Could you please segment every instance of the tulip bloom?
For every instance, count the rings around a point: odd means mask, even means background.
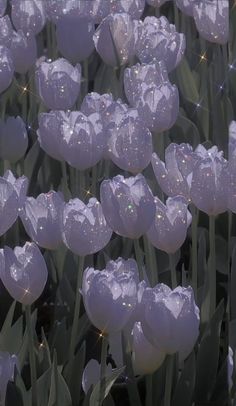
[[[110,240],[112,234],[112,230],[107,223],[102,210],[101,204],[94,198],[90,199],[86,206],[81,200],[77,199],[72,199],[66,204],[65,204],[62,216],[62,222],[61,227],[63,240],[65,244],[71,251],[77,255],[83,256],[95,253],[104,248]]]
[[[5,399],[7,390],[7,386],[9,381],[14,381],[14,375],[15,369],[18,365],[18,360],[16,355],[15,354],[11,355],[7,352],[0,351],[0,403],[5,406]]]
[[[36,40],[34,36],[30,36],[28,37],[24,34],[22,30],[13,33],[10,49],[12,53],[13,60],[15,71],[19,73],[24,74],[35,64],[37,57],[37,45]]]
[[[147,4],[149,5],[158,8],[156,7],[160,7],[166,2],[170,0],[146,0]]]
[[[25,176],[24,175],[18,178],[16,178],[10,170],[8,170],[4,173],[3,178],[4,179],[12,185],[17,195],[18,201],[18,212],[20,212],[21,211],[25,201],[28,188],[29,182],[28,178]]]
[[[36,244],[27,242],[23,247],[15,247],[14,250],[6,246],[0,252],[0,276],[2,281],[12,298],[25,305],[30,305],[39,298],[43,291],[47,281],[48,273],[45,261],[39,249]]]
[[[91,359],[87,364],[84,369],[82,379],[82,385],[83,391],[87,394],[89,390],[92,385],[96,385],[99,381],[101,376],[101,366],[98,362],[97,360]],[[112,371],[112,369],[111,364],[110,364],[106,366],[106,371],[105,375],[107,378],[111,375]]]
[[[143,21],[139,20],[136,30],[137,39],[136,46],[136,54],[142,63],[148,63],[156,61],[164,61],[169,72],[175,68],[179,63],[184,55],[186,44],[184,34],[177,32],[174,25],[170,24],[164,15],[159,18],[153,17],[146,17]]]
[[[41,0],[31,0],[29,5],[27,1],[23,0],[11,0],[11,18],[14,25],[17,30],[22,29],[25,34],[31,34],[35,35],[39,33],[43,28],[46,22],[45,2]]]
[[[95,32],[94,37],[94,43],[97,51],[105,63],[114,67],[123,65],[127,63],[134,56],[135,52],[135,40],[134,27],[135,25],[129,14],[125,13],[109,14],[101,23]]]
[[[150,241],[155,247],[164,251],[169,254],[173,254],[181,247],[185,240],[187,232],[187,228],[190,226],[192,218],[191,213],[187,209],[188,203],[184,197],[180,196],[177,196],[172,198],[168,198],[165,205],[155,196],[156,210],[156,214],[155,219],[147,233],[147,236]]]
[[[145,5],[145,0],[110,0],[110,13],[128,13],[131,17],[133,19],[139,19],[143,13]]]
[[[66,113],[63,111],[51,111],[48,113],[40,113],[38,117],[39,127],[37,131],[38,140],[41,148],[50,156],[55,159],[60,161],[64,160],[63,156],[61,152],[60,145],[62,137],[60,130],[62,123],[67,120],[68,113]]]
[[[196,4],[196,0],[175,0],[175,2],[178,8],[184,13],[190,16],[193,16],[193,7],[195,2]]]
[[[6,47],[4,46],[0,46],[0,93],[4,92],[7,89],[11,83],[13,79],[14,73],[14,67],[12,54],[10,50]]]
[[[16,191],[14,187],[8,180],[3,177],[0,177],[0,194],[1,198],[0,211],[0,235],[2,235],[13,225],[16,220],[18,216],[18,196]]]
[[[153,195],[143,175],[139,174],[137,176],[128,178],[125,179],[123,176],[119,175],[110,180],[104,180],[101,185],[100,191],[102,208],[107,221],[110,226],[116,233],[125,237],[136,239],[148,231],[154,219],[155,213],[155,205]]]
[[[76,63],[84,60],[90,56],[94,49],[93,36],[95,29],[94,25],[89,18],[85,17],[75,17],[65,16],[58,21],[56,27],[56,31],[57,45],[59,50],[64,57],[73,63]]]
[[[7,5],[7,0],[0,0],[0,17],[4,15]]]
[[[168,354],[172,354],[179,352],[180,359],[183,360],[191,353],[199,334],[199,309],[195,303],[193,291],[191,287],[186,288],[179,286],[172,291],[169,287],[163,284],[158,284],[153,288],[146,288],[142,297],[143,312],[141,321],[144,334],[151,344]]]
[[[9,48],[11,44],[13,33],[13,28],[10,19],[8,15],[5,16],[0,18],[0,44],[1,46],[5,46]]]
[[[81,67],[78,63],[74,68],[67,60],[60,58],[55,61],[50,63],[46,62],[42,62],[38,68],[35,75],[37,89],[42,100],[48,109],[63,110],[72,108],[78,97],[80,89],[81,73]]]
[[[99,329],[103,333],[110,334],[116,332],[121,331],[129,319],[135,309],[137,301],[138,267],[135,260],[129,259],[126,261],[119,257],[116,261],[109,261],[105,269],[101,271],[96,270],[92,268],[87,268],[83,273],[82,292],[85,309],[88,316],[93,325]]]
[[[64,202],[61,194],[51,190],[48,194],[41,194],[35,199],[32,197],[27,197],[25,201],[23,209],[21,210],[20,217],[27,233],[31,238],[34,241],[40,246],[47,249],[53,250],[58,248],[62,242],[62,239],[60,227],[60,220]]]
[[[20,159],[24,156],[28,146],[28,137],[25,125],[22,119],[18,116],[19,117],[8,117],[6,122],[0,120],[0,155],[2,159],[7,160],[14,163]]]
[[[113,99],[112,94],[103,94],[101,95],[95,92],[92,92],[87,94],[84,98],[80,109],[82,113],[86,115],[87,116],[93,113],[97,113],[101,115],[102,124],[107,114],[107,108],[113,103]]]
[[[227,194],[228,198],[228,206],[227,204],[228,209],[232,211],[234,214],[236,211],[236,160],[235,162],[236,156],[236,122],[232,121],[230,124],[229,129],[229,144],[228,153],[229,157],[228,164],[228,190]]]

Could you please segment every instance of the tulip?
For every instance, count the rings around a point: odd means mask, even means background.
[[[195,303],[193,291],[191,287],[186,288],[179,286],[172,291],[169,287],[163,284],[158,284],[153,288],[146,288],[142,297],[143,311],[141,323],[144,334],[150,343],[162,351],[170,354],[179,353],[180,360],[184,360],[191,352],[199,335],[199,309]]]
[[[47,0],[46,5],[45,3],[46,9],[46,13],[49,20],[56,24],[59,20],[64,18],[65,16],[68,17],[83,17],[87,16],[87,18],[90,14],[91,6],[91,0],[67,0],[66,2],[62,1],[54,0]]]
[[[29,182],[28,178],[25,176],[24,175],[16,179],[12,172],[9,170],[8,170],[4,173],[3,178],[6,180],[12,185],[17,195],[18,199],[18,209],[19,213],[21,211],[25,201],[28,188]]]
[[[123,329],[135,309],[137,297],[138,271],[136,261],[130,258],[126,261],[119,257],[116,261],[109,261],[105,269],[101,271],[96,270],[92,268],[87,268],[84,272],[83,276],[82,289],[83,300],[86,312],[92,324],[105,334],[109,334],[120,331]]]
[[[63,161],[64,159],[60,149],[60,143],[62,138],[60,130],[62,123],[67,120],[68,114],[62,111],[51,111],[48,113],[40,113],[38,117],[39,127],[37,131],[38,140],[41,148],[50,156],[56,160]]]
[[[80,110],[81,110],[81,112],[87,116],[93,113],[97,113],[100,114],[102,122],[104,121],[107,114],[107,109],[113,102],[113,98],[111,94],[103,94],[101,95],[95,92],[92,92],[87,94],[83,100]]]
[[[125,179],[123,176],[119,175],[110,180],[104,180],[101,185],[100,191],[102,208],[107,221],[111,228],[118,234],[128,238],[137,239],[146,232],[148,231],[154,219],[155,213],[155,204],[153,195],[143,175],[139,174],[136,176]]]
[[[234,353],[231,347],[229,345],[228,349],[227,364],[228,379],[228,383],[229,393],[231,390],[233,385],[233,381],[234,363]]]
[[[0,16],[1,18],[4,14],[7,6],[7,0],[0,0]]]
[[[158,183],[165,194],[169,196],[173,197],[177,195],[182,195],[188,200],[190,200],[190,192],[192,177],[192,173],[194,166],[198,160],[197,154],[193,151],[192,147],[188,144],[183,143],[179,145],[171,142],[165,151],[165,163],[161,161],[157,154],[153,152],[152,159],[152,165],[154,173]]]
[[[23,247],[15,247],[14,250],[6,246],[0,251],[1,259],[1,263],[0,276],[5,287],[8,291],[12,298],[25,305],[30,305],[39,298],[43,291],[47,281],[48,273],[45,261],[39,249],[36,244],[27,242]]]
[[[146,0],[147,4],[156,8],[158,7],[158,8],[162,6],[165,2],[170,1],[168,0]]]
[[[6,121],[0,120],[0,155],[2,159],[7,160],[14,163],[20,159],[24,156],[28,146],[28,137],[25,125],[20,116],[15,117],[8,117]]]
[[[30,238],[40,246],[47,249],[54,250],[58,248],[62,242],[62,239],[60,227],[60,219],[64,203],[62,194],[53,191],[46,194],[42,193],[35,199],[32,197],[27,197],[23,208],[20,214],[20,217],[24,225],[26,231]]]
[[[0,351],[0,404],[4,406],[5,404],[5,399],[7,391],[7,386],[9,381],[14,381],[14,375],[15,369],[18,365],[18,360],[16,355],[14,354],[12,355],[7,352]]]
[[[118,167],[124,170],[129,171],[135,174],[140,172],[147,167],[150,162],[152,153],[152,136],[150,131],[145,126],[140,118],[137,109],[129,109],[124,115],[123,119],[114,129],[108,130],[107,155]]]
[[[24,0],[11,0],[11,18],[14,25],[17,30],[22,30],[26,34],[31,34],[35,35],[39,33],[43,28],[46,22],[46,15],[44,1],[40,0],[30,0],[30,7],[28,2]]]
[[[234,214],[236,211],[236,164],[235,160],[236,156],[236,122],[232,121],[230,124],[229,129],[229,138],[228,153],[229,157],[228,164],[228,192],[227,190],[228,204],[227,206],[229,210],[231,210]]]
[[[84,60],[90,56],[94,49],[93,36],[95,29],[94,24],[86,17],[72,17],[68,16],[60,19],[56,26],[56,31],[57,45],[59,50],[63,56],[73,63],[79,62]]]
[[[185,198],[181,196],[177,196],[172,198],[168,198],[165,205],[155,196],[156,210],[156,214],[155,219],[147,233],[147,236],[151,243],[157,248],[162,250],[169,254],[173,254],[181,247],[185,240],[187,232],[187,228],[190,226],[192,218],[191,213],[187,209],[188,204]]]
[[[13,28],[10,19],[8,15],[5,16],[0,18],[0,45],[3,46],[10,47],[13,34]]]
[[[219,0],[211,0],[211,2],[206,2],[201,0],[193,3],[193,15],[197,29],[202,37],[211,42],[214,42],[219,44],[223,44],[227,43],[229,36],[229,2],[226,0],[217,1]]]
[[[178,8],[184,13],[190,16],[193,16],[193,7],[196,2],[195,0],[175,0],[175,2]]]
[[[227,202],[228,180],[229,182],[227,167],[227,162],[223,157],[223,152],[217,150],[219,149],[215,146],[207,150],[200,144],[195,151],[199,157],[199,159],[194,167],[192,174],[192,178],[190,196],[192,201],[198,209],[209,215],[217,215],[227,210]]]
[[[110,0],[110,13],[128,13],[131,17],[133,19],[139,19],[143,13],[145,5],[145,0]]]
[[[134,27],[135,25],[129,14],[125,13],[109,14],[100,24],[95,32],[94,37],[94,43],[97,51],[105,63],[114,67],[123,65],[130,61],[133,57],[135,53],[135,40]]]
[[[71,112],[63,122],[60,129],[62,136],[60,147],[61,154],[70,165],[80,170],[85,170],[97,164],[100,160],[102,158],[105,145],[105,139],[102,130],[102,125],[98,114],[94,113],[87,117],[82,112]]]
[[[232,121],[229,126],[229,143],[228,148],[229,162],[236,154],[236,121]]]
[[[46,106],[50,109],[63,110],[70,109],[75,103],[79,95],[81,76],[81,66],[78,64],[74,67],[63,58],[60,58],[55,61],[50,63],[44,62],[41,63],[36,72],[36,85],[40,96]]]
[[[6,47],[4,46],[0,46],[0,93],[4,92],[9,86],[11,83],[13,79],[14,73],[14,67],[12,55],[11,51]]]
[[[162,364],[165,358],[166,353],[156,347],[155,347],[148,341],[143,333],[142,327],[140,322],[136,322],[132,331],[132,361],[134,373],[136,375],[140,375],[151,374],[155,372]]]
[[[136,46],[136,53],[139,59],[143,63],[148,63],[156,61],[164,61],[169,72],[175,68],[179,64],[184,54],[186,45],[184,34],[177,32],[174,25],[170,24],[164,15],[159,18],[153,17],[147,17],[142,21],[139,22],[136,28],[137,41]]]
[[[18,195],[16,191],[14,186],[12,185],[10,181],[9,181],[3,177],[0,177],[0,194],[1,198],[0,211],[0,236],[1,236],[13,225],[16,220],[18,216],[19,202]]]
[[[104,216],[101,205],[96,198],[91,198],[86,206],[80,199],[75,198],[70,200],[67,204],[65,204],[62,216],[62,223],[61,227],[63,240],[65,244],[71,251],[77,255],[84,256],[98,252],[106,246],[110,240],[112,234],[112,230],[108,225]]]
[[[101,366],[98,362],[97,360],[91,359],[87,364],[85,368],[84,369],[82,379],[82,385],[83,391],[87,394],[89,390],[92,385],[96,385],[99,382],[101,373]],[[111,364],[110,364],[106,366],[106,371],[105,375],[107,378],[111,375],[112,369]]]
[[[12,53],[13,61],[15,67],[15,71],[19,73],[24,74],[34,65],[37,57],[37,47],[36,40],[34,36],[30,36],[28,37],[24,34],[22,30],[13,33],[10,49]]]
[[[89,13],[89,15],[92,19],[95,24],[100,24],[102,20],[110,14],[110,0],[93,0],[92,2],[89,0],[87,0],[87,9]]]

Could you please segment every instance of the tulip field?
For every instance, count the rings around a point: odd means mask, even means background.
[[[0,0],[0,390],[0,406],[236,406],[236,64],[236,0]]]

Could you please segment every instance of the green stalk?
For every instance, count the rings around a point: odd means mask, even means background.
[[[107,355],[108,341],[106,336],[104,334],[102,337],[102,342],[101,359],[101,363],[100,382],[100,389],[99,402],[99,406],[102,406],[104,398],[105,398],[106,382],[106,363]]]
[[[209,265],[209,276],[210,296],[210,317],[212,316],[215,310],[216,306],[216,259],[215,238],[215,217],[211,215],[210,217],[209,215],[209,242],[210,246]]]
[[[25,308],[26,326],[28,334],[29,340],[29,348],[30,368],[31,379],[32,395],[32,406],[36,406],[38,405],[37,386],[37,381],[36,364],[34,350],[34,341],[32,325],[31,318],[31,310],[30,305],[26,305]]]
[[[147,265],[150,277],[150,282],[151,286],[155,286],[158,282],[158,271],[156,258],[155,253],[155,249],[151,244],[146,236],[144,234],[143,238],[145,254],[145,258]]]
[[[140,248],[139,241],[138,239],[134,239],[134,243],[135,255],[138,266],[140,282],[141,281],[144,279],[143,266],[143,262],[142,253]]]
[[[165,406],[170,406],[171,404],[172,383],[173,374],[174,358],[173,356],[168,356],[167,359],[166,375],[165,386],[164,405]]]
[[[146,391],[145,406],[153,406],[152,398],[153,386],[153,382],[152,375],[150,374],[148,375],[147,375],[145,380],[146,382]]]
[[[173,289],[177,287],[177,281],[176,270],[174,258],[174,254],[169,254],[169,262],[171,274],[171,281],[172,289]]]
[[[191,249],[192,259],[192,285],[194,292],[195,298],[197,297],[198,277],[197,273],[198,271],[198,259],[197,254],[198,256],[197,247],[198,242],[197,238],[198,218],[198,211],[194,206],[192,209],[192,223],[191,227],[192,245]]]

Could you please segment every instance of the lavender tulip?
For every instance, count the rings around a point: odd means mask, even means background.
[[[236,156],[236,122],[234,121],[233,120],[230,124],[229,129],[229,138],[228,153],[229,157],[228,164],[228,190],[227,192],[228,202],[227,206],[229,210],[231,210],[234,214],[236,211],[236,164],[235,160]]]
[[[129,109],[119,124],[113,129],[107,131],[108,135],[107,148],[107,156],[120,168],[124,170],[129,171],[135,174],[141,172],[150,163],[152,152],[152,136],[150,131],[145,126],[140,118],[137,109]]]
[[[12,355],[7,352],[0,351],[0,404],[4,406],[5,404],[5,399],[7,390],[7,386],[9,381],[14,381],[14,376],[15,368],[18,364],[18,360],[16,355],[14,354]]]
[[[103,94],[101,95],[95,92],[92,92],[87,94],[83,100],[80,110],[81,110],[81,112],[87,116],[93,113],[97,113],[101,115],[102,123],[106,117],[107,113],[107,109],[113,102],[113,98],[111,94]]]
[[[159,61],[163,60],[165,63],[168,71],[173,70],[180,62],[184,54],[186,44],[185,43],[185,35],[177,32],[174,25],[170,24],[164,16],[159,17],[161,18],[151,17],[146,17],[143,21],[139,21],[137,28],[137,34],[136,53],[140,61],[144,63],[149,63],[155,61]]]
[[[75,103],[79,93],[81,77],[81,66],[78,64],[74,67],[63,58],[60,58],[55,61],[50,63],[44,62],[40,65],[36,72],[36,85],[40,96],[44,103],[49,109],[62,110],[70,109]]]
[[[14,73],[14,67],[12,55],[11,51],[6,47],[4,46],[0,46],[0,93],[4,92],[9,86],[11,83],[13,79]]]
[[[79,62],[84,60],[90,56],[94,49],[93,36],[95,29],[94,25],[89,18],[85,17],[64,17],[58,21],[56,27],[56,31],[57,45],[59,50],[63,56],[73,63]]]
[[[4,234],[14,223],[16,220],[18,216],[18,196],[16,191],[13,185],[8,180],[3,177],[0,177],[0,194],[1,198],[0,213],[0,236]]]
[[[97,164],[102,157],[105,145],[105,139],[102,130],[102,126],[99,115],[95,113],[87,117],[82,112],[70,112],[66,119],[62,124],[60,130],[62,135],[61,144],[61,153],[65,160],[72,166],[80,170],[84,170]]]
[[[186,288],[179,286],[172,291],[169,287],[163,284],[159,284],[152,288],[146,288],[142,296],[143,312],[141,324],[144,334],[151,344],[168,354],[172,354],[179,352],[180,359],[183,360],[190,354],[199,335],[199,309],[195,303],[193,291],[191,287]]]
[[[62,111],[52,111],[48,113],[40,113],[38,117],[39,127],[37,131],[38,140],[41,147],[48,155],[57,160],[62,161],[64,160],[60,147],[61,137],[62,139],[60,129],[63,122],[67,120],[68,114]]]
[[[87,0],[87,9],[89,13],[89,15],[92,19],[95,24],[100,24],[102,20],[110,14],[110,0],[95,0],[91,2],[92,1]]]
[[[104,180],[101,185],[100,191],[101,197],[101,202],[107,222],[116,233],[125,237],[136,239],[145,233],[150,227],[154,219],[155,213],[155,204],[153,195],[144,177],[139,173],[136,177],[124,178],[123,176],[119,175],[110,180]]]
[[[19,117],[8,117],[6,121],[0,120],[0,155],[2,159],[7,160],[14,163],[20,159],[24,156],[28,146],[28,137],[25,125],[22,119],[18,116]]]
[[[135,50],[135,40],[134,27],[135,25],[129,14],[125,13],[109,14],[101,23],[95,32],[94,37],[94,43],[97,51],[105,63],[114,67],[123,65],[127,63],[134,56]]]
[[[18,199],[18,212],[20,213],[25,202],[28,189],[29,182],[28,178],[24,175],[18,178],[16,178],[10,170],[8,170],[4,173],[3,178],[10,183],[13,187],[17,195]]]
[[[92,324],[104,333],[109,334],[116,332],[121,331],[128,321],[136,306],[137,298],[138,271],[136,261],[130,259],[126,261],[119,257],[116,261],[109,261],[105,269],[101,271],[95,270],[92,268],[87,268],[84,272],[83,276],[82,289],[83,300],[86,312]]]
[[[193,14],[196,25],[199,32],[202,37],[209,41],[221,44],[225,44],[228,40],[229,36],[229,2],[226,0],[217,1],[219,0],[211,0],[211,2],[206,2],[201,0],[194,3],[193,8]]]
[[[61,194],[51,190],[48,194],[41,194],[35,199],[32,197],[27,197],[23,209],[21,210],[20,217],[24,225],[26,231],[30,238],[40,246],[47,249],[54,250],[58,248],[62,242],[62,239],[60,227],[60,219],[64,204],[63,197]]]
[[[91,11],[91,4],[92,4],[91,0],[67,0],[66,2],[62,1],[54,0],[47,0],[46,5],[45,3],[46,8],[46,12],[48,19],[52,21],[56,24],[59,20],[64,18],[65,16],[68,17],[82,17],[89,16]]]
[[[0,0],[0,17],[4,15],[7,5],[7,0]]]
[[[139,19],[143,13],[145,5],[145,0],[110,0],[110,13],[128,13],[131,17],[133,19]]]
[[[172,198],[168,198],[165,205],[155,196],[156,210],[156,214],[155,219],[147,233],[147,236],[150,241],[155,247],[164,251],[169,254],[175,253],[182,245],[185,240],[187,232],[187,228],[190,226],[192,218],[191,213],[187,209],[188,204],[185,198],[181,196],[177,196]]]
[[[162,364],[165,358],[166,353],[156,347],[155,347],[148,341],[143,333],[142,327],[140,322],[136,322],[132,331],[132,361],[134,373],[136,375],[140,375],[151,374],[155,372]]]
[[[12,53],[13,60],[15,71],[19,73],[24,74],[34,65],[37,58],[37,47],[36,40],[34,36],[29,36],[29,37],[24,34],[22,30],[13,33],[10,49]]]
[[[45,261],[39,249],[36,244],[27,242],[23,247],[15,247],[14,250],[6,246],[1,251],[1,263],[0,276],[5,287],[14,299],[25,305],[30,305],[39,298],[43,291],[48,277],[48,273]]]
[[[10,19],[8,15],[5,16],[0,18],[0,45],[3,46],[10,47],[13,34],[13,28]]]
[[[156,8],[158,7],[158,8],[162,6],[165,2],[170,1],[168,0],[146,0],[146,2],[147,4]]]
[[[229,345],[228,349],[227,364],[227,369],[228,383],[229,393],[231,390],[233,385],[233,381],[234,363],[234,353],[231,347]]]
[[[97,360],[91,359],[87,364],[84,369],[82,379],[82,385],[83,391],[87,394],[89,390],[92,385],[96,385],[99,382],[101,374],[101,366],[98,362]],[[112,369],[111,364],[110,364],[106,366],[106,370],[105,375],[107,378],[111,375]]]
[[[184,13],[190,16],[193,16],[193,7],[196,2],[196,0],[175,0],[175,2],[178,8]]]
[[[35,35],[39,33],[43,28],[46,22],[45,2],[41,0],[31,0],[30,3],[24,0],[11,0],[11,18],[14,25],[17,30],[22,30],[26,34],[31,34]]]
[[[112,234],[112,230],[108,225],[104,216],[101,205],[96,198],[91,198],[86,206],[81,200],[77,199],[71,199],[64,207],[62,218],[62,235],[64,243],[71,251],[77,255],[84,256],[98,252],[106,246],[110,240]]]
[[[192,174],[191,191],[190,190],[191,199],[198,209],[201,210],[209,215],[217,215],[227,210],[228,173],[227,170],[227,162],[223,157],[223,152],[217,150],[219,149],[215,146],[207,150],[200,144],[195,151],[200,158],[194,167]]]
[[[190,197],[190,192],[192,177],[193,168],[198,160],[197,154],[193,151],[192,147],[188,144],[183,143],[179,145],[172,142],[165,150],[165,163],[161,161],[157,154],[153,152],[152,159],[152,166],[158,183],[165,194],[172,197],[179,195],[184,196],[187,200],[191,200]]]

